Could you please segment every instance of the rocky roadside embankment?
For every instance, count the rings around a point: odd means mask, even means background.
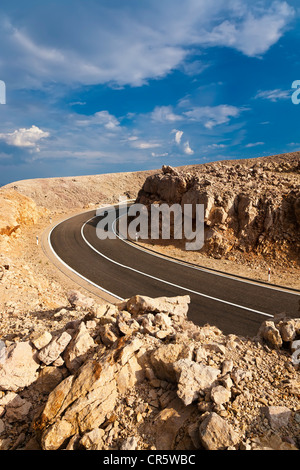
[[[184,204],[203,204],[205,208],[205,245],[200,253],[213,258],[232,261],[240,264],[247,263],[257,264],[261,263],[278,268],[299,269],[300,251],[300,152],[296,153],[241,161],[219,162],[192,167],[176,168],[163,166],[162,171],[147,177],[136,201],[149,206],[154,203],[180,204],[184,212]],[[184,244],[173,240],[172,243],[184,250]]]
[[[42,240],[45,230],[62,219],[89,209],[96,209],[102,205],[117,204],[120,197],[135,198],[145,178],[150,175],[151,171],[141,172],[110,174],[77,177],[40,179],[19,181],[0,188],[0,310],[1,314],[0,329],[0,339],[17,340],[24,337],[34,327],[49,327],[56,321],[55,312],[66,304],[66,293],[69,289],[78,288],[77,284],[59,271],[50,261],[43,251]],[[65,322],[69,321],[69,317],[65,315]]]
[[[0,443],[1,449],[86,450],[140,450],[144,449],[171,450],[259,449],[300,450],[300,373],[294,358],[300,356],[300,319],[279,318],[264,323],[255,339],[244,338],[233,335],[224,336],[222,332],[213,326],[198,327],[187,320],[189,297],[151,299],[146,297],[137,296],[115,305],[101,305],[73,290],[68,294],[69,304],[59,313],[62,318],[68,309],[74,320],[60,328],[59,321],[52,330],[34,331],[20,342],[2,342],[0,373]]]

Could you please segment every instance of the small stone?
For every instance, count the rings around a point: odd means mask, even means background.
[[[233,368],[234,364],[232,360],[225,360],[222,365],[222,375],[225,375],[233,370]]]
[[[230,400],[231,396],[231,394],[229,390],[220,385],[219,386],[213,387],[211,391],[211,397],[216,404],[218,405],[222,405]]]
[[[124,451],[128,451],[132,450],[132,451],[136,450],[138,445],[137,439],[134,435],[133,437],[129,437],[123,441],[122,446],[121,444],[120,450]]]
[[[34,334],[31,338],[31,342],[32,342],[36,349],[40,350],[46,346],[51,342],[52,338],[52,334],[46,331],[45,331],[42,333],[38,333]]]
[[[65,349],[70,342],[72,337],[69,333],[63,332],[59,337],[55,338],[46,346],[39,351],[38,357],[44,364],[49,365],[55,361]]]
[[[0,387],[2,390],[13,391],[17,391],[30,385],[37,379],[37,371],[39,367],[39,363],[36,359],[36,351],[31,346],[29,342],[19,342],[21,343],[12,344],[5,349],[5,354],[2,363],[0,365]]]
[[[84,447],[87,450],[102,450],[104,449],[104,445],[103,438],[105,436],[105,432],[103,429],[97,428],[89,432],[84,435],[80,441],[80,445]]]
[[[202,445],[208,450],[223,450],[229,447],[234,446],[238,443],[239,436],[225,420],[215,413],[210,413],[201,423],[199,429],[199,434]]]
[[[12,422],[21,421],[27,417],[29,411],[32,406],[30,402],[22,398],[17,394],[13,392],[10,392],[4,396],[0,401],[0,407],[5,406],[5,420],[11,423]]]
[[[188,359],[182,359],[173,364],[177,374],[178,388],[177,393],[179,398],[184,402],[185,406],[189,405],[194,401],[198,399],[201,391],[205,391],[211,388],[216,380],[220,373],[220,370],[213,367],[203,365],[192,361]]]
[[[274,322],[270,321],[265,321],[262,325],[259,331],[258,336],[263,338],[267,343],[269,346],[278,349],[282,348],[283,342],[279,329],[276,327]]]
[[[291,417],[291,412],[287,407],[281,406],[271,406],[267,407],[262,410],[264,414],[267,418],[271,427],[274,429],[277,429],[288,425],[289,421]]]

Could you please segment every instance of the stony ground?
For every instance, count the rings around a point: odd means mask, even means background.
[[[222,332],[213,326],[198,327],[186,320],[190,297],[152,299],[136,296],[120,304],[99,305],[93,300],[75,291],[68,294],[68,313],[72,320],[66,325],[60,321],[65,315],[65,310],[56,316],[57,322],[51,329],[37,330],[21,341],[6,342],[5,360],[0,371],[0,443],[2,449],[87,450],[192,450],[241,449],[298,450],[300,446],[300,374],[291,354],[292,343],[300,334],[300,320],[278,319],[273,322],[265,322],[255,339],[244,338],[233,335],[224,336]]]
[[[68,443],[70,448],[128,448],[147,449],[160,447],[156,431],[165,436],[164,445],[170,448],[209,448],[210,423],[226,432],[227,440],[220,447],[261,448],[299,448],[299,373],[291,361],[290,342],[274,342],[279,327],[266,329],[259,341],[248,338],[226,337],[212,326],[200,328],[167,312],[143,312],[132,314],[124,307],[122,324],[118,310],[106,316],[107,303],[104,299],[86,290],[57,269],[46,256],[41,242],[46,229],[63,218],[102,204],[117,203],[119,195],[134,199],[149,173],[140,173],[18,182],[0,190],[0,342],[15,360],[20,345],[31,364],[32,354],[40,350],[32,342],[37,337],[45,335],[53,346],[61,335],[72,340],[86,328],[88,335],[83,335],[95,361],[113,360],[115,364],[115,381],[131,385],[125,390],[119,385],[114,391],[115,400],[101,424],[89,435],[90,430],[75,430]],[[46,447],[48,427],[39,429],[36,423],[50,397],[51,391],[65,380],[72,380],[74,372],[64,359],[34,361],[31,372],[33,380],[16,387],[3,384],[0,393],[0,447],[4,449],[37,448]],[[189,405],[179,376],[187,373],[184,368],[172,370],[173,378],[162,376],[156,362],[148,358],[158,349],[163,365],[166,360],[164,347],[186,351],[172,358],[171,364],[178,362],[179,358],[190,361],[189,366],[201,365],[219,370],[216,384],[198,396]],[[255,259],[252,266],[238,261],[223,260],[202,256],[191,260],[203,265],[252,277],[264,278],[266,265]],[[124,364],[116,360],[115,349],[129,347],[133,339],[141,340],[147,352],[147,361],[138,365],[129,355]],[[273,279],[276,283],[297,287],[299,280],[299,269],[285,266]],[[69,292],[74,289],[89,297],[98,307],[70,302]],[[142,372],[139,380],[134,383],[129,370],[136,367]],[[183,252],[176,246],[172,255],[183,256]],[[165,337],[164,322],[172,329]],[[216,415],[225,420],[215,424]],[[299,337],[296,329],[294,340]],[[58,356],[64,357],[64,349]],[[188,352],[183,348],[189,344]]]

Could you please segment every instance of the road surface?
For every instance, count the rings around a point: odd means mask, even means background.
[[[198,325],[210,324],[219,328],[226,334],[235,334],[254,337],[263,321],[272,320],[274,315],[285,312],[292,317],[299,317],[299,292],[286,289],[276,289],[270,286],[244,280],[175,262],[139,249],[127,242],[119,239],[98,240],[96,229],[97,224],[100,219],[94,210],[68,219],[57,225],[49,234],[49,243],[53,252],[66,267],[94,285],[121,299],[125,299],[137,294],[152,297],[190,295],[191,301],[188,318]]]

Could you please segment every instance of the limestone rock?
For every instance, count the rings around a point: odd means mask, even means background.
[[[146,180],[140,193],[140,197],[144,195],[157,194],[163,201],[167,202],[180,203],[182,196],[186,190],[187,186],[185,179],[181,176],[175,175],[168,172],[164,174],[158,174],[150,175]]]
[[[280,333],[279,329],[276,327],[274,322],[270,321],[265,321],[262,325],[259,331],[258,336],[260,337],[268,343],[271,347],[280,349],[283,343]]]
[[[295,451],[299,450],[294,444],[287,442],[282,439],[280,435],[272,433],[268,433],[268,434],[254,438],[251,443],[251,450],[266,451]]]
[[[271,260],[280,266],[282,261],[288,267],[292,252],[292,258],[299,259],[299,215],[300,211],[299,178],[299,153],[272,157],[273,161],[268,165],[262,161],[255,163],[218,163],[196,167],[188,170],[182,168],[173,170],[164,166],[161,172],[148,176],[135,201],[150,207],[154,201],[157,205],[166,204],[181,204],[183,211],[187,204],[192,205],[192,217],[195,218],[197,204],[204,205],[205,241],[201,253],[218,258],[229,256],[240,261],[246,261],[248,252]],[[175,228],[171,227],[172,236],[175,240]],[[283,180],[281,172],[285,174]]]
[[[156,450],[173,450],[175,447],[176,438],[185,427],[195,412],[195,405],[185,406],[177,397],[169,403],[167,407],[160,412],[156,417],[153,432],[156,437]]]
[[[50,366],[43,367],[39,373],[38,379],[34,387],[40,392],[48,394],[52,392],[65,377],[64,372],[59,367],[55,367],[53,364]]]
[[[181,359],[174,364],[174,370],[175,368],[178,384],[177,396],[183,401],[183,403],[187,406],[199,398],[200,394],[208,390],[212,387],[220,373],[219,369],[194,362],[188,359]]]
[[[85,434],[81,439],[79,443],[80,446],[84,447],[85,450],[95,451],[96,450],[102,450],[104,449],[104,445],[103,438],[105,436],[105,432],[104,430],[99,428],[96,428],[91,431]]]
[[[291,412],[287,407],[281,406],[270,406],[262,410],[269,422],[272,429],[276,429],[280,428],[284,426],[287,426],[291,417]]]
[[[298,333],[299,335],[300,329],[300,323],[299,319],[290,319],[285,321],[281,321],[278,325],[279,330],[283,341],[288,342],[292,342],[296,337]]]
[[[27,416],[30,409],[33,405],[27,400],[22,398],[17,394],[13,392],[8,392],[0,401],[0,411],[2,407],[5,413],[4,418],[5,416],[5,421],[10,423],[24,420]]]
[[[52,334],[47,331],[45,331],[41,333],[36,333],[31,337],[31,341],[35,347],[35,348],[39,350],[43,348],[49,344],[52,339]]]
[[[102,325],[99,330],[100,335],[102,341],[105,346],[110,346],[114,344],[118,339],[119,338],[118,334],[118,330],[115,328],[113,324],[109,323]]]
[[[224,450],[229,447],[234,446],[238,443],[239,437],[238,435],[227,422],[216,413],[210,413],[202,422],[199,429],[200,440],[202,444],[206,450]]]
[[[6,348],[4,359],[0,364],[0,390],[12,391],[16,392],[32,384],[37,379],[37,371],[39,367],[39,363],[36,357],[36,353],[32,348],[29,342],[20,342],[12,345]]]
[[[64,353],[63,357],[66,365],[70,372],[74,374],[85,361],[90,350],[96,346],[93,339],[90,335],[86,327],[84,322],[81,322],[75,335],[70,342],[67,347]]]
[[[139,380],[135,368],[127,367],[143,344],[139,339],[128,341],[125,337],[120,339],[116,345],[104,355],[100,354],[99,360],[89,359],[83,364],[75,376],[71,376],[66,379],[50,394],[45,407],[35,425],[41,434],[42,449],[49,450],[59,449],[69,438],[78,433],[85,434],[100,426],[105,420],[108,414],[114,410],[119,393],[118,384],[125,367],[127,376],[131,371],[131,378],[126,381],[131,387]],[[126,393],[126,385],[122,391]]]
[[[211,398],[213,399],[214,403],[218,405],[222,405],[230,400],[231,396],[231,392],[226,388],[220,385],[213,387],[211,391]]]
[[[150,359],[155,375],[162,380],[164,380],[175,383],[177,382],[177,376],[175,368],[175,364],[179,359],[186,358],[191,358],[192,351],[188,347],[181,343],[175,344],[164,345],[157,349],[151,354]]]
[[[59,358],[60,354],[65,350],[67,346],[70,342],[72,338],[70,334],[65,331],[62,334],[52,340],[49,344],[39,351],[38,357],[40,361],[47,365],[49,365]]]
[[[73,290],[68,292],[67,297],[70,304],[73,308],[80,307],[87,309],[93,307],[95,303],[95,301],[91,298],[89,298],[82,294],[78,291]]]
[[[0,235],[5,235],[10,236],[15,235],[19,235],[18,230],[19,229],[24,226],[28,226],[36,224],[42,214],[42,210],[38,208],[35,202],[30,198],[12,189],[5,190],[2,190],[0,196],[0,205],[1,209],[0,220]]]
[[[126,306],[127,311],[134,315],[140,315],[146,313],[165,313],[171,315],[176,315],[186,317],[188,310],[190,302],[190,297],[188,296],[177,297],[171,298],[163,297],[152,299],[146,296],[141,296],[137,295],[129,299]]]
[[[136,437],[134,436],[133,436],[125,439],[122,443],[120,450],[125,451],[133,451],[137,449],[138,441]]]

